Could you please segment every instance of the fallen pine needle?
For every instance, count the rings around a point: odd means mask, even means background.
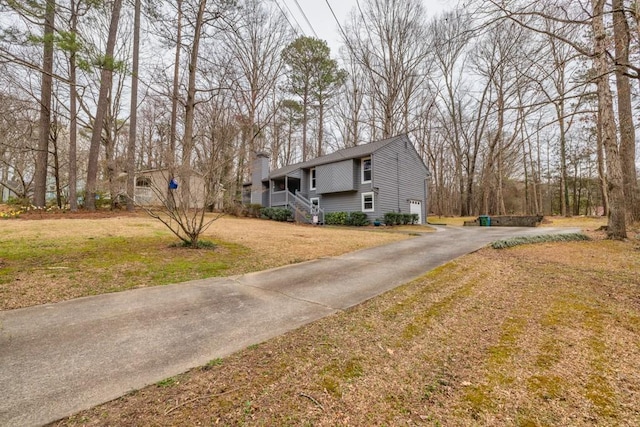
[[[324,411],[324,409],[322,405],[314,398],[311,396],[304,393],[299,393],[299,396],[304,397],[310,400],[316,405],[323,411]]]

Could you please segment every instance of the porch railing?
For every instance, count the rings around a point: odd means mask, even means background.
[[[324,224],[324,210],[313,204],[296,190],[295,193],[288,191],[287,198],[287,204],[291,207],[295,222]]]
[[[290,192],[286,190],[282,191],[279,191],[275,192],[275,191],[271,193],[271,206],[285,206],[288,204],[289,194]]]

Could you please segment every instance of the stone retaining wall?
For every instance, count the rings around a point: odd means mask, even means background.
[[[531,215],[529,216],[490,216],[490,226],[497,226],[530,227],[535,227],[539,225],[543,218],[543,215]],[[464,226],[480,226],[480,218],[476,218],[475,220],[471,221],[465,221]]]

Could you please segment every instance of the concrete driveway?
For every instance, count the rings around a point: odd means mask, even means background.
[[[518,235],[576,232],[580,230],[547,228],[438,227],[438,232],[395,243],[338,256],[235,277],[206,279],[173,285],[148,288],[84,298],[53,304],[0,312],[0,426],[41,425],[118,397],[132,390],[141,388],[296,328],[340,310],[346,309],[409,281],[450,260],[478,249],[495,240]]]

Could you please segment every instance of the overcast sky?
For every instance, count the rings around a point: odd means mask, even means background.
[[[330,10],[326,0],[296,0],[279,0],[275,0],[287,14],[292,25],[301,27],[305,35],[315,37],[314,33],[307,22],[300,10],[301,9],[320,39],[326,40],[331,48],[332,56],[337,56],[337,50],[341,44],[338,26]],[[333,10],[341,25],[343,26],[351,10],[357,5],[356,0],[327,0]],[[428,15],[433,16],[444,10],[450,8],[455,4],[455,0],[422,0]],[[360,7],[364,7],[367,0],[360,0]]]

